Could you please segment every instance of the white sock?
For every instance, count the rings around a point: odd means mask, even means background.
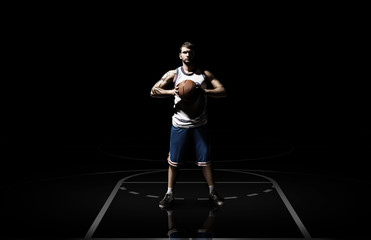
[[[173,188],[168,188],[166,195],[167,194],[173,194]]]
[[[211,193],[214,189],[214,185],[210,185],[209,188],[209,193]]]

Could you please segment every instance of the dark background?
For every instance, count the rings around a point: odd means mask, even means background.
[[[166,148],[169,140],[173,99],[154,99],[149,96],[152,86],[169,70],[181,65],[178,55],[180,45],[185,41],[194,41],[198,47],[197,55],[202,66],[212,72],[225,86],[229,95],[224,99],[209,99],[209,123],[213,136],[224,136],[228,139],[216,139],[230,144],[241,138],[250,143],[257,139],[273,139],[293,146],[294,150],[291,154],[271,159],[238,163],[216,163],[218,168],[281,170],[298,173],[313,172],[331,176],[344,176],[345,182],[349,178],[370,181],[368,166],[370,155],[369,93],[366,55],[366,35],[364,7],[335,4],[301,5],[279,4],[275,5],[263,3],[259,6],[250,5],[185,3],[178,5],[162,5],[142,2],[125,6],[78,5],[17,5],[6,20],[9,32],[5,34],[10,43],[4,46],[11,52],[4,66],[10,73],[9,81],[4,81],[3,121],[4,157],[1,178],[2,187],[31,182],[36,179],[47,179],[84,173],[127,170],[147,168],[159,169],[168,167],[166,161],[160,162],[130,161],[101,154],[97,149],[102,144],[121,144],[131,139],[137,143],[139,138],[149,139]],[[32,202],[27,208],[33,209]],[[228,160],[228,152],[223,158]]]
[[[45,10],[28,12],[27,17],[11,18],[17,25],[9,36],[13,44],[14,60],[19,66],[14,72],[10,96],[5,104],[9,121],[7,125],[6,147],[10,152],[9,158],[10,166],[23,174],[31,169],[45,173],[51,169],[92,164],[94,160],[85,158],[75,159],[60,157],[66,149],[92,147],[106,142],[144,135],[156,136],[167,144],[171,120],[172,99],[151,99],[149,94],[151,88],[168,70],[177,68],[181,63],[178,57],[179,47],[184,41],[194,41],[198,47],[198,57],[201,65],[214,73],[225,86],[229,94],[227,99],[209,99],[209,119],[211,128],[215,131],[227,131],[235,138],[254,136],[276,138],[304,148],[326,145],[340,157],[333,159],[311,159],[314,165],[321,167],[337,167],[340,172],[350,167],[355,171],[366,171],[370,132],[368,112],[368,92],[366,86],[364,51],[366,39],[363,28],[364,16],[360,10],[362,6],[330,5],[311,6],[267,5],[259,6],[213,5],[189,3],[181,6],[172,5],[168,8],[159,5],[129,6],[120,7],[91,5],[81,6],[46,6]]]

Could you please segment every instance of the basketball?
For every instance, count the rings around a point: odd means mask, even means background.
[[[178,84],[178,94],[181,99],[186,101],[190,101],[194,99],[196,96],[198,92],[198,90],[194,81],[190,80],[184,80]]]

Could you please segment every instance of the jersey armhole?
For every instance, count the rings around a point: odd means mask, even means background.
[[[176,80],[177,82],[179,67],[178,69],[177,67],[175,76],[173,80],[174,85],[175,87]]]

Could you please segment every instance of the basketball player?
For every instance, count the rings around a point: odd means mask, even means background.
[[[174,96],[174,113],[172,117],[172,124],[170,140],[170,149],[168,157],[169,168],[168,171],[168,189],[164,197],[159,203],[159,208],[165,208],[171,205],[174,200],[174,195],[173,191],[178,167],[184,160],[183,158],[187,148],[191,144],[195,151],[197,164],[202,167],[203,174],[209,187],[209,197],[216,205],[220,206],[224,204],[224,200],[217,193],[214,189],[213,175],[211,166],[211,162],[210,142],[207,130],[207,119],[206,110],[207,96],[217,98],[227,97],[226,90],[219,80],[210,72],[206,70],[202,70],[196,66],[194,45],[189,42],[184,42],[180,48],[179,58],[181,59],[183,65],[176,69],[168,71],[153,87],[150,92],[151,97],[160,98]],[[185,80],[191,80],[195,82],[198,90],[200,92],[194,100],[190,101],[184,101],[179,97],[177,84]]]

